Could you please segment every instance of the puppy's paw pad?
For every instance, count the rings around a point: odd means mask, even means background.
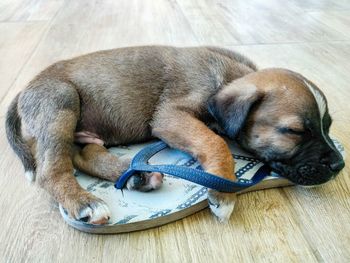
[[[88,204],[83,208],[79,211],[79,214],[77,219],[86,222],[86,223],[100,225],[108,223],[111,214],[109,209],[107,205],[101,200],[97,201],[94,201]]]
[[[208,200],[209,206],[212,212],[218,219],[221,223],[227,223],[229,220],[232,213],[234,209],[236,199],[236,195],[232,193],[221,193],[216,191],[210,190],[209,191],[208,196]]]
[[[135,190],[145,192],[152,190],[155,190],[160,188],[163,182],[163,179],[164,175],[160,173],[156,172],[142,172],[134,175],[129,178],[127,182],[126,186],[128,190]]]

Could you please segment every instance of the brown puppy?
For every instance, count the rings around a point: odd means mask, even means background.
[[[188,152],[198,159],[206,171],[235,181],[234,163],[227,145],[222,138],[207,127],[211,124],[217,124],[222,133],[237,140],[242,146],[271,165],[274,169],[294,182],[303,185],[314,185],[326,182],[343,168],[344,162],[328,136],[331,121],[324,96],[315,85],[298,74],[283,69],[272,69],[257,71],[253,63],[243,56],[228,50],[212,47],[190,48],[158,47],[150,46],[118,49],[94,53],[68,60],[57,62],[39,74],[14,100],[8,111],[6,126],[8,140],[23,163],[27,175],[31,179],[36,175],[40,184],[76,219],[84,219],[93,224],[102,224],[108,221],[109,211],[104,202],[81,188],[73,176],[73,164],[79,169],[96,176],[115,181],[128,164],[109,154],[103,146],[140,142],[156,136],[172,146]],[[235,195],[209,190],[209,198],[211,210],[223,221],[228,219],[234,207]],[[158,188],[162,181],[162,176],[156,173],[136,175],[129,179],[128,188],[146,191]],[[73,148],[74,142],[88,144],[80,151]]]

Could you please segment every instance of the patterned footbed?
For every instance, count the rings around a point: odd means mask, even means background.
[[[116,233],[132,231],[144,229],[167,223],[184,217],[200,210],[207,206],[207,188],[197,184],[169,175],[165,175],[162,187],[158,190],[145,193],[136,191],[122,190],[118,190],[114,187],[114,183],[97,178],[89,176],[77,170],[75,176],[79,183],[83,188],[97,196],[106,202],[111,211],[111,217],[108,225],[98,226],[92,225],[69,218],[67,214],[60,205],[60,210],[63,217],[68,224],[82,231],[94,233]],[[235,168],[235,173],[239,181],[244,182],[249,182],[258,169],[264,164],[250,155],[249,155],[232,142],[227,140],[229,146],[236,163]],[[171,164],[199,169],[201,168],[198,162],[189,155],[183,152],[174,149],[166,148],[152,157],[149,161],[150,164]],[[109,149],[111,153],[121,158],[131,158],[149,143],[135,145],[115,147]],[[252,190],[263,189],[273,187],[290,185],[291,183],[276,174],[272,173],[264,179],[262,183],[265,187],[253,187]],[[336,146],[340,152],[344,155],[344,147],[336,140],[334,140]]]

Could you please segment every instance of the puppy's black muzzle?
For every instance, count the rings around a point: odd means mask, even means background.
[[[344,160],[339,152],[332,143],[328,143],[314,142],[304,146],[292,159],[288,160],[273,162],[275,161],[270,162],[271,168],[284,177],[285,177],[294,183],[301,185],[316,185],[324,183],[335,177],[345,166]]]

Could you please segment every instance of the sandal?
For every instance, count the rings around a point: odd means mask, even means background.
[[[70,226],[82,231],[92,233],[120,233],[141,230],[166,224],[180,219],[200,211],[208,206],[207,195],[207,188],[215,189],[219,191],[240,193],[278,187],[293,185],[290,181],[272,172],[269,167],[242,150],[233,142],[227,140],[235,162],[235,174],[237,178],[235,182],[204,172],[198,162],[190,155],[181,151],[169,148],[163,141],[150,143],[109,148],[109,151],[121,158],[133,158],[130,167],[115,183],[86,175],[78,171],[74,174],[82,187],[105,201],[111,210],[111,217],[107,225],[93,225],[70,218],[61,205],[59,209],[64,219]],[[128,178],[137,171],[158,172],[165,174],[161,188],[151,192],[143,192],[123,190]],[[337,148],[344,156],[344,147],[334,139]]]

